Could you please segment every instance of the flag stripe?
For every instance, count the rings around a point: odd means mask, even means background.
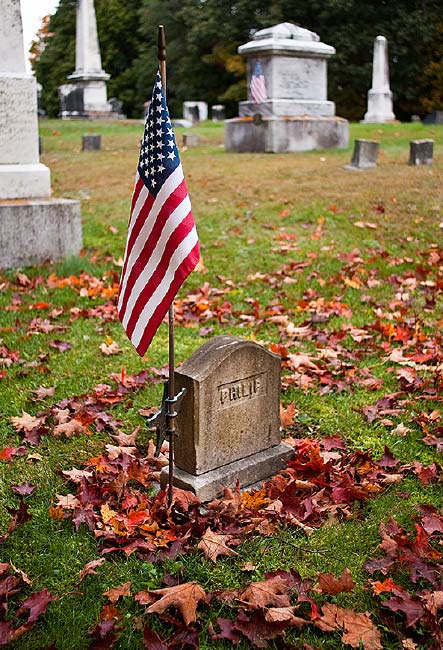
[[[145,204],[137,205],[131,220],[128,235],[129,246],[123,269],[120,291],[119,304],[119,310],[123,302],[123,296],[126,291],[126,287],[132,268],[139,257],[152,230],[156,224],[156,220],[163,208],[169,197],[183,182],[183,173],[180,165],[167,181],[155,198],[149,192]]]
[[[164,316],[171,301],[170,297],[175,295],[182,283],[184,278],[180,280],[182,273],[177,271],[183,271],[183,264],[186,268],[187,273],[194,268],[198,261],[197,254],[196,245],[198,245],[197,233],[194,227],[187,236],[176,249],[170,260],[169,266],[161,282],[154,292],[141,313],[136,326],[132,335],[131,340],[137,349],[145,333],[149,338],[150,332],[147,328],[150,319],[156,314],[156,319],[153,323],[156,330]],[[165,299],[168,304],[165,311],[164,307]],[[190,256],[193,251],[194,255]],[[155,322],[159,319],[158,323]]]
[[[190,212],[191,208],[184,180],[166,201],[157,215],[154,223],[150,221],[151,229],[143,238],[139,237],[133,249],[133,254],[126,268],[126,282],[119,297],[120,303],[120,316],[123,320],[127,308],[127,304],[135,285],[143,285],[153,264],[155,265],[162,245],[164,245],[180,220]]]
[[[190,202],[160,78],[158,73],[157,75],[140,150],[139,161],[131,204],[131,210],[125,254],[119,289],[118,314],[126,333],[140,355],[144,355],[158,327],[162,321],[180,286],[199,261],[199,245]]]
[[[126,329],[136,304],[140,299],[149,294],[152,285],[151,278],[155,282],[164,266],[162,263],[166,255],[171,256],[177,244],[182,237],[183,231],[178,229],[183,225],[186,230],[188,221],[193,224],[190,202],[188,197],[187,197],[170,216],[167,221],[164,227],[152,253],[146,261],[143,260],[143,266],[141,271],[135,275],[136,279],[132,286],[128,287],[125,298],[126,303],[125,308],[121,310],[121,317],[123,325]]]
[[[165,316],[169,307],[172,303],[175,296],[186,278],[194,269],[200,258],[199,244],[198,240],[194,247],[178,268],[175,274],[169,290],[165,295],[163,299],[154,312],[150,322],[149,327],[145,328],[142,338],[136,347],[137,350],[142,356],[149,345],[154,335]]]

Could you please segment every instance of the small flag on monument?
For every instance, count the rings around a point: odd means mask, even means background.
[[[267,94],[264,75],[263,72],[263,68],[260,60],[257,60],[255,64],[254,70],[250,82],[250,90],[252,99],[255,103],[259,104],[267,99]]]
[[[118,314],[127,335],[139,354],[143,356],[183,282],[196,266],[200,258],[198,239],[185,182],[160,76],[158,72],[146,121],[140,153],[133,195],[124,260],[119,289]]]

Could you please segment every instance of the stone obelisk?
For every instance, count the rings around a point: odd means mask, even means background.
[[[72,82],[64,85],[59,88],[61,104],[61,116],[66,119],[73,118],[94,118],[113,117],[111,106],[107,99],[106,81],[111,77],[103,70],[101,59],[97,29],[96,15],[93,0],[77,0],[76,27],[76,69],[67,79]]]
[[[364,117],[363,123],[381,123],[395,121],[395,116],[393,110],[393,104],[392,93],[390,89],[389,78],[388,47],[387,39],[383,36],[377,36],[374,43],[372,82],[372,87],[368,93],[368,109]]]
[[[39,162],[37,104],[37,87],[35,78],[25,71],[22,21],[19,0],[0,0],[1,11],[0,32],[0,269],[41,263],[50,259],[57,260],[80,252],[82,241],[80,202],[61,199],[50,199],[50,170]]]

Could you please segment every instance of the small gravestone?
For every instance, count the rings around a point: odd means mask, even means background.
[[[415,115],[411,115],[411,122],[414,123],[420,123],[421,121],[421,119],[419,115],[413,114]]]
[[[424,139],[420,140],[414,140],[410,142],[410,150],[409,165],[415,165],[432,164],[433,160],[433,149],[434,141],[431,139]]]
[[[443,124],[443,110],[435,110],[430,114],[423,119],[423,123],[428,125],[430,124],[434,125],[435,124]]]
[[[218,122],[226,120],[225,119],[225,106],[223,105],[213,105],[211,108],[212,117],[212,121],[214,122]]]
[[[200,136],[194,133],[186,133],[184,134],[183,135],[183,146],[186,147],[194,147],[199,146],[200,142]]]
[[[88,134],[82,136],[82,151],[96,151],[101,150],[101,135],[97,134]]]
[[[176,486],[195,492],[201,500],[206,501],[221,495],[225,486],[235,487],[237,480],[242,487],[252,485],[269,477],[281,469],[292,454],[292,449],[281,442],[279,406],[280,402],[280,357],[253,342],[230,336],[217,336],[202,347],[175,372],[176,391],[186,387],[186,393],[181,403],[177,420],[177,435],[175,443],[175,454],[174,481]],[[162,484],[166,485],[168,478],[168,467],[162,471]]]
[[[208,119],[208,103],[201,101],[185,101],[183,104],[183,118],[193,122],[204,121]]]
[[[377,165],[377,160],[379,148],[379,143],[375,141],[363,139],[355,139],[354,150],[352,160],[350,165],[345,166],[345,169],[355,170],[359,170],[375,168]]]

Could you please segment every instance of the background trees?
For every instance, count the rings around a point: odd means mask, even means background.
[[[424,114],[434,109],[443,108],[443,49],[441,45],[442,26],[440,0],[405,0],[401,3],[378,0],[368,3],[355,0],[250,0],[95,0],[99,36],[104,70],[111,74],[108,94],[122,99],[127,116],[136,117],[141,116],[143,103],[148,98],[156,65],[156,26],[161,23],[166,27],[168,51],[169,100],[172,114],[180,115],[182,100],[191,99],[226,104],[228,114],[236,114],[238,101],[246,96],[244,61],[237,53],[237,46],[251,38],[253,30],[284,21],[293,22],[318,33],[323,41],[334,46],[338,52],[329,65],[329,97],[336,102],[338,114],[353,120],[361,119],[365,111],[367,93],[371,84],[372,49],[375,37],[379,34],[385,35],[389,42],[391,85],[394,95],[394,110],[399,119],[408,119],[411,114]],[[44,100],[47,113],[55,117],[59,108],[57,89],[75,68],[75,0],[61,0],[58,10],[42,30],[35,44],[33,64],[38,78],[44,89]]]

